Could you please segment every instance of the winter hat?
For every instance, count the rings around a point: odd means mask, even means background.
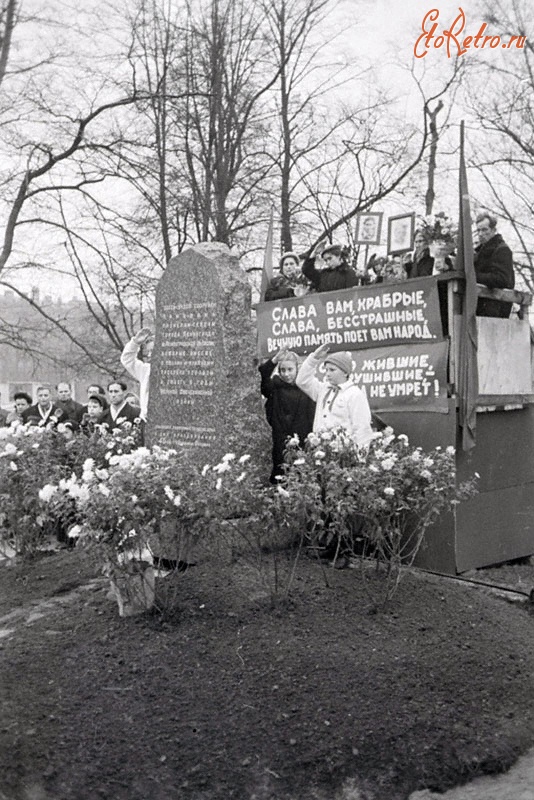
[[[294,258],[298,265],[300,262],[299,256],[295,253],[291,251],[288,251],[283,253],[279,260],[279,268],[283,273],[283,268],[285,260],[289,258]]]
[[[88,400],[92,400],[100,404],[101,407],[103,411],[105,411],[109,408],[108,403],[105,397],[99,394],[93,394],[88,397]]]
[[[353,366],[352,358],[348,352],[341,351],[341,352],[328,353],[323,363],[329,363],[339,368],[348,375],[352,372]]]

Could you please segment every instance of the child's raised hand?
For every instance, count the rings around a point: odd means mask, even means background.
[[[272,361],[275,365],[283,361],[286,356],[287,356],[288,350],[287,348],[282,348],[272,357]]]
[[[321,359],[325,357],[326,357],[330,349],[330,347],[327,343],[320,345],[314,352],[314,357],[318,359]]]
[[[136,343],[140,345],[146,343],[152,336],[152,330],[148,327],[143,327],[135,334],[134,339]]]

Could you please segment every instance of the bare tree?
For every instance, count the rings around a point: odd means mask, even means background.
[[[14,27],[15,28],[17,3],[16,0],[5,0],[0,7],[0,88],[5,77],[8,63]]]
[[[189,3],[186,64],[187,98],[183,112],[186,121],[184,148],[199,239],[212,239],[231,244],[257,221],[257,210],[263,200],[268,201],[272,163],[267,155],[265,144],[270,134],[270,117],[269,94],[279,77],[280,67],[273,66],[269,58],[270,45],[266,33],[261,5],[241,0],[210,0],[202,5]]]
[[[476,117],[476,123],[470,132],[471,153],[470,162],[484,180],[476,204],[495,213],[507,224],[515,239],[512,245],[517,269],[530,289],[534,286],[534,147],[534,107],[532,101],[534,86],[534,46],[532,42],[532,18],[524,4],[518,0],[489,0],[485,4],[485,20],[507,43],[512,36],[525,37],[522,48],[513,47],[489,54],[487,58],[479,62],[477,70],[467,88],[467,101]]]

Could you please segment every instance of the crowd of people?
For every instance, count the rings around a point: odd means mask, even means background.
[[[15,392],[14,397],[14,409],[9,412],[2,410],[0,417],[0,425],[5,426],[29,425],[43,427],[48,429],[57,428],[67,436],[81,432],[89,434],[93,433],[97,425],[105,426],[109,430],[119,427],[124,422],[136,423],[141,418],[141,408],[133,403],[134,398],[128,391],[127,384],[121,381],[113,381],[108,384],[107,391],[97,383],[87,386],[87,399],[85,405],[73,399],[71,384],[66,381],[56,385],[55,390],[49,385],[37,386],[35,401],[25,392]]]
[[[388,258],[372,255],[363,271],[359,272],[349,263],[349,248],[334,244],[329,244],[300,256],[293,252],[285,252],[279,260],[279,273],[270,281],[263,299],[268,302],[293,297],[299,297],[310,292],[335,291],[378,283],[398,282],[433,275],[438,268],[435,258],[431,255],[428,235],[422,228],[415,233],[413,252]],[[513,289],[515,284],[512,252],[498,231],[496,218],[484,212],[476,218],[476,228],[478,240],[474,255],[474,265],[477,282],[491,289]],[[488,298],[479,298],[476,315],[508,318],[511,312],[511,304]],[[454,253],[443,260],[443,269],[450,270],[454,268]]]
[[[152,330],[143,327],[125,346],[121,355],[121,365],[139,382],[139,398],[129,390],[128,386],[123,380],[114,380],[108,383],[106,389],[98,384],[87,385],[85,405],[73,399],[71,384],[67,381],[60,382],[55,387],[45,384],[37,387],[34,400],[26,391],[15,392],[13,399],[14,408],[9,412],[0,407],[0,426],[34,425],[50,429],[57,428],[67,436],[81,432],[91,434],[100,426],[109,431],[119,428],[125,423],[140,425],[141,431],[146,420],[150,371],[149,359],[152,347]],[[143,361],[138,356],[142,345],[145,349]]]

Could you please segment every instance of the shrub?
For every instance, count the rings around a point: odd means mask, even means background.
[[[300,448],[297,439],[290,440],[286,455],[286,469],[278,490],[285,503],[285,514],[292,517],[297,511],[306,527],[308,541],[312,546],[327,547],[334,544],[338,552],[365,559],[370,554],[386,566],[385,601],[392,596],[400,579],[402,565],[411,565],[423,543],[425,531],[442,512],[474,493],[477,476],[460,486],[456,485],[455,452],[453,447],[435,449],[427,454],[420,448],[411,448],[406,435],[395,436],[389,427],[375,435],[368,450],[359,450],[343,429],[308,435],[304,448]]]
[[[80,433],[68,439],[61,424],[54,428],[26,425],[0,429],[0,543],[8,546],[24,557],[32,556],[54,537],[66,542],[68,529],[78,522],[73,493],[76,480],[66,483],[72,476],[81,477],[87,458],[104,467],[114,454],[130,452],[137,446],[137,429],[128,424],[111,432],[98,427],[90,437]],[[49,498],[50,502],[43,503],[42,488],[56,486]],[[43,496],[48,496],[51,489],[47,488]]]

